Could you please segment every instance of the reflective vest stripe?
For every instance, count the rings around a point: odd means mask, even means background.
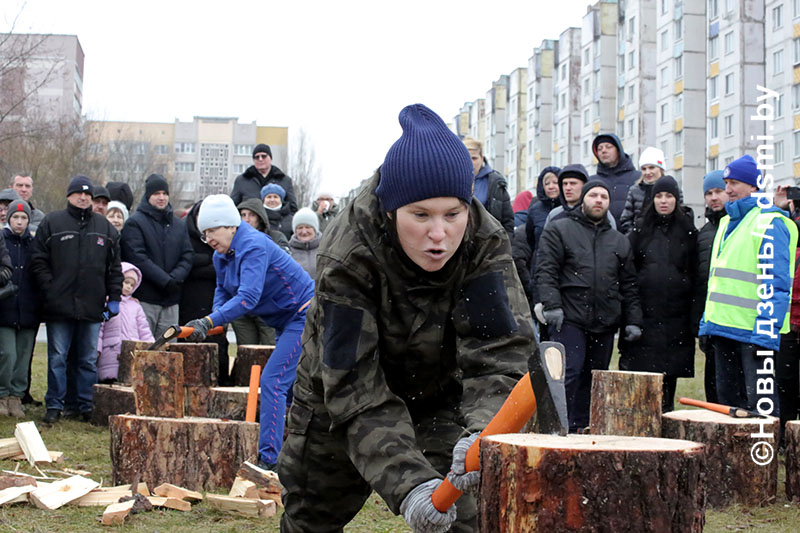
[[[730,268],[718,267],[712,268],[711,276],[722,277],[756,284],[757,286],[760,282],[756,275],[751,272]]]
[[[717,292],[711,292],[708,297],[709,301],[740,307],[750,310],[754,309],[760,300],[756,299],[750,299]]]

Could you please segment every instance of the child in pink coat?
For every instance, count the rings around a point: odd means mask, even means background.
[[[110,383],[116,381],[119,363],[118,358],[120,354],[122,340],[135,340],[153,342],[154,338],[151,332],[143,309],[138,300],[131,296],[141,282],[142,278],[141,271],[131,263],[122,262],[121,267],[124,278],[122,289],[122,296],[118,314],[102,324],[99,335],[97,346],[99,356],[97,366],[98,382],[103,383]]]

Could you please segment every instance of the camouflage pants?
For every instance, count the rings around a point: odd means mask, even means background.
[[[285,510],[281,520],[281,533],[307,532],[339,532],[362,508],[372,490],[350,461],[342,444],[344,438],[342,434],[329,432],[330,420],[327,415],[317,415],[295,401],[290,412],[288,435],[278,460],[278,472],[284,488],[283,499]],[[449,471],[452,460],[452,450],[455,443],[464,433],[464,429],[453,420],[453,409],[430,413],[414,419],[417,443],[434,468],[444,475]],[[475,498],[463,494],[457,503],[458,519],[450,531],[467,533],[477,530]]]

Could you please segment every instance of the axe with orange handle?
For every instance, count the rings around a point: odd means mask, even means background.
[[[192,334],[195,328],[176,325],[168,327],[156,341],[147,348],[148,351],[152,351],[156,350],[171,340],[177,338],[185,338]],[[223,326],[218,326],[208,331],[207,336],[211,336],[224,333],[225,330]]]
[[[568,428],[567,408],[564,381],[565,359],[565,348],[560,342],[542,342],[528,362],[529,371],[515,386],[499,411],[480,434],[481,437],[505,433],[518,433],[536,412],[539,432],[566,435]],[[461,492],[446,478],[432,494],[432,501],[437,510],[444,513],[460,497]],[[479,437],[468,449],[465,460],[466,471],[474,471],[480,468],[479,446],[481,441]]]
[[[730,406],[683,397],[678,400],[680,404],[704,408],[716,412],[728,415],[735,418],[766,418],[766,416],[756,412],[737,407]]]

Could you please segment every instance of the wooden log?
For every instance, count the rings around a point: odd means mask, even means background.
[[[211,389],[206,386],[185,386],[184,407],[185,416],[204,417],[209,417],[208,410],[211,394]]]
[[[715,508],[722,508],[734,503],[739,503],[748,506],[763,505],[774,503],[777,492],[778,458],[763,466],[754,462],[751,452],[753,445],[764,439],[751,438],[751,434],[760,432],[759,422],[764,422],[764,432],[772,431],[777,438],[779,425],[778,418],[737,418],[703,409],[673,411],[664,414],[662,422],[662,437],[689,440],[705,445],[708,504]],[[776,448],[776,439],[770,439],[770,447]],[[760,447],[756,452],[761,453]]]
[[[4,459],[16,456],[24,453],[17,440],[15,436],[10,438],[0,439],[0,459]]]
[[[110,449],[113,484],[131,479],[136,472],[141,472],[141,479],[151,486],[157,486],[163,483],[173,483],[194,491],[207,490],[218,487],[229,488],[233,482],[238,465],[258,453],[259,424],[236,421],[226,421],[204,418],[191,418],[173,419],[127,415],[115,415],[110,418]]]
[[[133,388],[127,385],[115,384],[110,385],[104,384],[94,384],[94,389],[93,406],[91,420],[92,424],[98,426],[108,426],[108,417],[112,415],[129,413],[132,414],[136,413],[136,406]]]
[[[213,494],[207,494],[205,502],[210,507],[220,511],[238,514],[251,517],[271,517],[275,515],[277,511],[277,506],[274,501],[244,498],[235,497]]]
[[[191,511],[191,503],[181,499],[171,497],[151,496],[147,498],[153,506],[162,507],[185,512]]]
[[[279,480],[277,473],[272,471],[263,469],[254,464],[249,461],[245,461],[236,473],[237,476],[255,483],[258,487],[262,488],[267,492],[281,492],[283,487]]]
[[[117,380],[122,384],[129,385],[131,384],[133,362],[136,351],[146,350],[153,343],[142,341],[122,340],[120,355],[118,359],[119,363]]]
[[[131,497],[132,495],[131,490],[123,491],[110,491],[98,490],[96,489],[68,504],[81,507],[105,507],[114,503],[118,503],[121,497]]]
[[[250,374],[252,365],[260,365],[263,370],[275,347],[270,345],[242,345],[237,347],[237,355],[235,359],[231,373],[231,383],[235,386],[249,386]]]
[[[169,352],[183,353],[184,386],[207,387],[216,386],[218,381],[218,352],[219,346],[215,343],[177,343],[169,345]]]
[[[204,498],[201,493],[167,483],[163,483],[154,489],[153,493],[157,496],[170,497],[190,501],[200,501]]]
[[[663,375],[658,373],[592,370],[592,377],[590,419],[590,434],[649,437],[659,437],[661,433],[661,415]]]
[[[785,487],[787,499],[791,502],[795,503],[800,502],[800,421],[793,420],[786,423],[784,440],[785,444],[785,464],[786,478]]]
[[[570,435],[565,437],[533,434],[509,434],[483,438],[481,442],[481,479],[479,501],[479,530],[493,533],[590,531],[637,532],[701,532],[704,524],[705,485],[703,445],[691,442],[667,439],[595,435]]]
[[[50,463],[52,460],[48,451],[34,422],[29,420],[28,422],[17,423],[15,430],[15,436],[26,458],[30,464],[35,466],[36,463]]]
[[[69,478],[56,481],[46,486],[40,487],[30,493],[30,500],[40,509],[54,510],[87,494],[100,485],[98,483],[90,479],[79,476],[73,476]]]
[[[48,450],[48,455],[49,453],[51,463],[64,463],[64,452],[58,451],[52,451]],[[16,461],[26,461],[27,459],[24,453],[21,453],[11,458]]]
[[[248,387],[214,387],[210,389],[210,394],[207,412],[207,417],[235,420],[245,420],[247,403]]]
[[[104,510],[101,521],[102,525],[118,525],[124,523],[125,518],[129,515],[135,503],[135,500],[131,500],[120,503],[115,503],[110,505]]]
[[[175,352],[137,351],[134,359],[132,381],[136,406],[136,414],[143,416],[156,416],[168,418],[182,418],[184,414],[184,395],[182,354]]]
[[[2,474],[0,477],[0,491],[10,487],[28,486],[32,486],[36,487],[36,481],[32,477],[25,475],[27,476],[10,475]]]
[[[37,484],[32,485],[13,486],[0,490],[0,506],[8,504],[23,502],[28,501],[28,494],[37,489]]]

